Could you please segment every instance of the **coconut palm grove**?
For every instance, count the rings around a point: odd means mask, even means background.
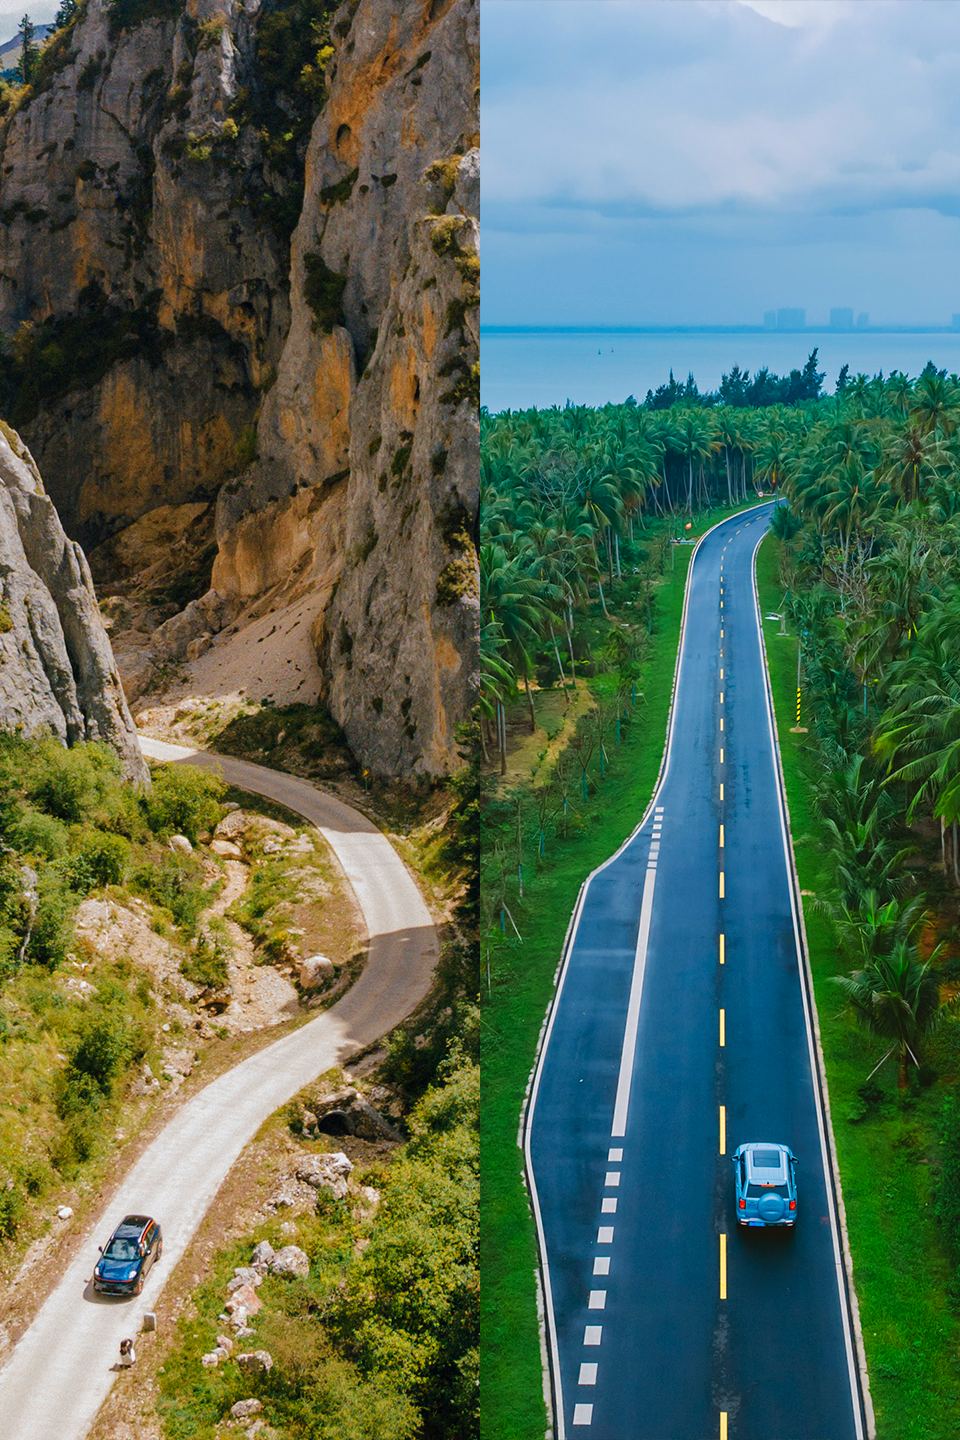
[[[790,664],[799,671],[803,728],[784,763],[795,767],[804,800],[791,806],[794,842],[812,853],[807,925],[815,973],[829,976],[817,990],[841,1171],[864,1315],[865,1342],[882,1435],[948,1436],[960,1427],[960,1105],[955,1098],[960,1067],[960,931],[960,379],[928,364],[920,376],[841,374],[826,395],[815,349],[804,367],[785,377],[733,369],[710,394],[673,378],[639,402],[482,414],[483,493],[481,547],[483,749],[492,784],[507,771],[508,750],[574,705],[586,706],[554,763],[541,747],[536,777],[506,792],[500,779],[491,808],[487,916],[494,948],[511,937],[508,876],[514,847],[547,867],[611,769],[623,734],[644,706],[649,658],[662,622],[660,599],[689,533],[760,497],[780,499],[757,563],[761,603],[793,638]]]

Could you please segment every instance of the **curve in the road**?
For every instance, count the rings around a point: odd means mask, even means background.
[[[368,961],[359,980],[335,1006],[225,1073],[184,1104],[135,1164],[91,1226],[75,1257],[0,1371],[0,1437],[4,1440],[83,1440],[110,1389],[120,1340],[138,1329],[142,1311],[153,1309],[166,1279],[185,1250],[234,1162],[265,1120],[309,1081],[398,1025],[428,993],[437,957],[437,933],[416,884],[390,843],[362,814],[300,779],[247,762],[142,738],[140,743],[147,758],[218,768],[233,785],[269,798],[302,815],[321,831],[345,872],[363,913],[369,940]],[[135,1300],[94,1297],[89,1284],[98,1244],[126,1212],[156,1215],[164,1230],[164,1257],[149,1275],[142,1296]]]
[[[526,1164],[541,1251],[557,1434],[620,1440],[861,1440],[870,1411],[854,1346],[855,1301],[846,1284],[837,1201],[814,1038],[753,578],[754,540],[770,513],[723,521],[699,541],[689,573],[667,746],[654,798],[634,834],[584,885],[572,923],[525,1117]],[[802,1156],[801,1209],[795,1234],[743,1232],[732,1209],[731,1155],[740,1142],[753,1139],[786,1141]]]

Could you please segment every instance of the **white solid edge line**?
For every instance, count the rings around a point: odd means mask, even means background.
[[[765,697],[787,875],[811,1069],[814,1085],[822,1160],[827,1184],[827,1198],[853,1411],[858,1440],[863,1440],[865,1418],[869,1440],[875,1440],[876,1431],[849,1246],[835,1143],[829,1111],[828,1088],[816,1014],[812,1006],[813,980],[802,910],[797,903],[799,885],[792,845],[784,775],[774,715],[773,697],[760,611],[756,569],[757,553],[768,531],[761,534],[754,548],[751,568],[757,629],[763,668]],[[854,1331],[857,1353],[854,1357]]]
[[[625,1136],[636,1047],[637,1036],[656,875],[656,869],[648,869],[645,878],[635,959],[622,1050],[611,1135],[615,1138]]]
[[[667,725],[667,736],[658,774],[650,801],[639,823],[610,857],[587,876],[581,887],[564,943],[556,988],[549,1004],[545,1023],[541,1028],[534,1064],[520,1121],[518,1140],[522,1137],[525,1177],[536,1229],[540,1265],[537,1274],[542,1287],[547,1329],[546,1341],[549,1353],[544,1389],[550,1382],[556,1429],[546,1432],[557,1440],[566,1440],[566,1433],[552,1288],[540,1207],[530,1151],[530,1132],[543,1065],[566,976],[586,893],[593,878],[616,860],[642,830],[654,808],[667,773],[672,745],[677,695],[686,638],[686,625],[695,559],[700,547],[709,536],[736,517],[732,516],[718,522],[700,537],[692,553],[686,582],[680,634]]]

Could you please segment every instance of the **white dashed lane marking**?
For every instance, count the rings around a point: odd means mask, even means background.
[[[601,1226],[598,1230],[598,1234],[597,1243],[603,1245],[613,1244],[614,1235],[614,1226]]]
[[[598,1346],[601,1344],[602,1326],[598,1325],[589,1325],[585,1327],[584,1342],[584,1346]]]
[[[595,1310],[602,1310],[605,1308],[607,1291],[603,1290],[592,1290],[589,1292],[588,1309]]]
[[[592,1414],[593,1408],[592,1404],[577,1403],[574,1408],[573,1423],[576,1426],[586,1426],[592,1424]]]
[[[597,1362],[582,1362],[580,1367],[579,1384],[584,1385],[596,1385],[596,1381],[598,1366]]]
[[[609,1275],[610,1269],[610,1256],[595,1257],[593,1273],[598,1276],[605,1276]]]

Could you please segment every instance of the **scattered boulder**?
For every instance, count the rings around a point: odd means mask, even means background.
[[[298,978],[303,989],[312,989],[319,988],[326,984],[335,976],[336,966],[332,960],[320,953],[301,960]]]
[[[227,1287],[228,1293],[232,1293],[241,1285],[246,1284],[256,1287],[261,1286],[263,1279],[263,1274],[252,1266],[235,1267],[233,1278],[228,1283]]]
[[[254,1248],[251,1262],[254,1267],[269,1267],[275,1256],[275,1251],[269,1241],[265,1240],[261,1240]]]
[[[73,1215],[73,1210],[70,1206],[62,1205],[58,1207],[56,1214],[59,1220],[64,1221],[69,1220]]]
[[[214,839],[211,844],[210,847],[212,853],[222,858],[242,859],[243,853],[240,847],[235,843],[231,841],[223,839]]]
[[[305,1135],[309,1135],[310,1132],[316,1131],[318,1122],[318,1117],[312,1112],[308,1110],[304,1112],[302,1119],[302,1130]]]
[[[169,842],[169,848],[176,853],[189,854],[193,854],[193,846],[190,840],[185,836],[177,834],[170,837]]]
[[[326,1188],[338,1199],[344,1198],[349,1190],[347,1180],[353,1169],[353,1165],[342,1151],[334,1154],[310,1155],[302,1157],[298,1162],[295,1174],[297,1179],[305,1182],[315,1189]]]
[[[230,1415],[235,1419],[241,1419],[260,1414],[263,1409],[263,1404],[259,1399],[251,1398],[235,1402],[230,1411]]]
[[[270,1353],[264,1350],[251,1352],[237,1355],[237,1363],[241,1370],[249,1374],[267,1374],[273,1367],[274,1361]]]
[[[156,1312],[145,1312],[143,1318],[142,1330],[146,1333],[156,1331],[157,1327],[157,1321]]]
[[[232,1354],[235,1341],[224,1335],[217,1335],[217,1347],[222,1350],[227,1354]]]
[[[284,1247],[274,1255],[269,1267],[274,1274],[291,1278],[308,1278],[310,1266],[309,1258],[303,1250],[293,1244]]]
[[[225,1352],[223,1352],[218,1348],[201,1356],[201,1363],[204,1368],[216,1368],[219,1364],[220,1359],[225,1357]]]
[[[229,1313],[236,1315],[239,1309],[243,1308],[247,1315],[255,1315],[262,1307],[262,1301],[253,1286],[243,1283],[226,1301],[225,1310]]]

